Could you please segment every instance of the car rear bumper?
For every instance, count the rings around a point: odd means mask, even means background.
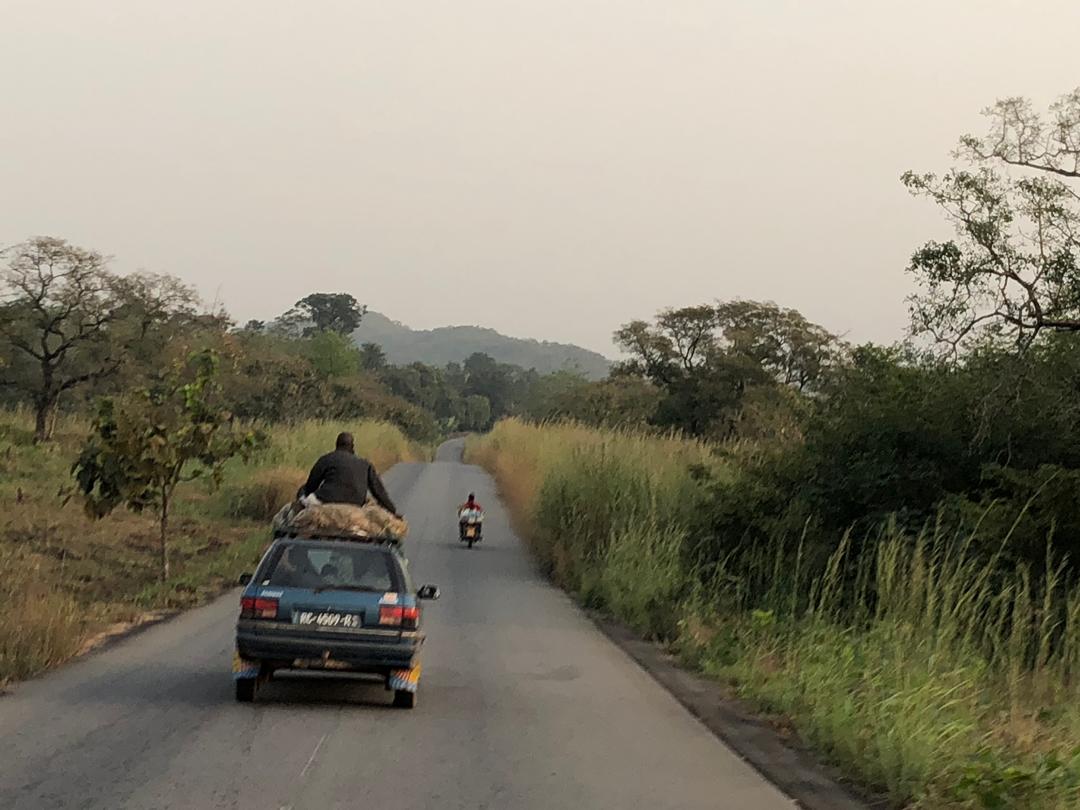
[[[350,634],[301,631],[288,623],[256,622],[239,622],[237,629],[237,654],[246,661],[269,662],[280,667],[291,667],[297,662],[331,661],[339,669],[388,675],[393,670],[407,670],[413,667],[424,638],[420,633],[365,632]]]

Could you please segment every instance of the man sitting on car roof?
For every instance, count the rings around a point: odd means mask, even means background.
[[[319,458],[313,467],[307,481],[298,493],[298,499],[312,494],[322,503],[340,503],[364,506],[369,491],[378,504],[397,517],[401,517],[372,464],[367,460],[356,455],[353,435],[344,431],[337,437],[335,450]]]

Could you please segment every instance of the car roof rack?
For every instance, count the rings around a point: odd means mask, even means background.
[[[273,534],[273,540],[288,539],[322,541],[326,540],[333,541],[343,541],[379,545],[400,546],[402,538],[391,535],[368,535],[344,532],[320,531],[281,529],[274,529]]]

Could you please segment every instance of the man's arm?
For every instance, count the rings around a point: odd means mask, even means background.
[[[390,497],[374,467],[369,462],[368,467],[367,485],[368,489],[377,502],[386,510],[396,515],[398,514],[397,509]]]
[[[322,456],[315,464],[311,470],[307,482],[300,488],[299,498],[314,493],[320,486],[325,476],[328,464],[325,456]]]

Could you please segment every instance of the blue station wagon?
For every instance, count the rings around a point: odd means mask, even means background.
[[[438,599],[439,589],[431,584],[414,591],[405,558],[396,542],[364,538],[278,534],[253,575],[244,575],[233,671],[238,702],[253,702],[259,687],[280,670],[313,670],[370,674],[383,678],[396,707],[415,707],[420,674],[419,656],[423,641],[421,600]]]

